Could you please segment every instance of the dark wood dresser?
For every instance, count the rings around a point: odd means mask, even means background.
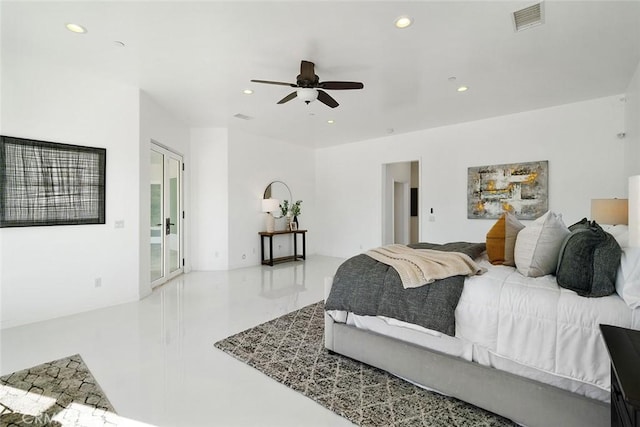
[[[640,427],[640,331],[607,325],[599,325],[611,360],[611,427]]]

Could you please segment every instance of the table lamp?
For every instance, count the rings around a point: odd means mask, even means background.
[[[266,232],[275,232],[275,219],[271,213],[280,209],[279,204],[279,199],[267,198],[269,199],[262,199],[262,212],[266,212]]]
[[[591,218],[599,224],[616,225],[624,225],[628,224],[628,199],[591,199]]]

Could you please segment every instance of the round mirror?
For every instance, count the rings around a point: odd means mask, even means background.
[[[272,181],[266,188],[264,192],[263,199],[268,199],[270,198],[277,199],[279,204],[282,204],[284,200],[288,200],[290,206],[292,202],[292,197],[291,192],[287,184],[281,181]],[[282,212],[279,210],[272,213],[275,218],[280,218],[283,216]]]

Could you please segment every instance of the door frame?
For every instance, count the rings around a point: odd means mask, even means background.
[[[176,227],[178,234],[178,246],[179,250],[178,263],[179,267],[170,273],[169,253],[168,236],[165,232],[161,232],[163,251],[163,261],[162,265],[163,273],[161,277],[150,282],[151,289],[163,284],[184,272],[184,170],[184,160],[183,155],[151,139],[149,150],[162,154],[164,163],[163,168],[163,201],[162,212],[163,224],[167,216],[167,210],[169,206],[169,201],[167,196],[170,188],[168,169],[169,158],[178,161],[178,196],[177,200],[178,204],[178,215]],[[151,237],[149,232],[148,237],[148,245],[151,246]],[[163,231],[165,226],[162,226]]]
[[[419,194],[423,192],[421,188],[422,172],[422,158],[421,158],[381,164],[381,194],[380,198],[381,208],[381,245],[386,245],[394,243],[395,237],[394,224],[395,226],[394,209],[395,187],[396,183],[408,185],[403,186],[404,197],[406,204],[406,216],[405,220],[409,227],[409,241],[411,238],[410,195],[411,183],[411,172],[406,179],[398,179],[393,172],[394,167],[401,164],[410,166],[413,162],[417,163],[417,171],[416,184]],[[420,239],[422,226],[421,206],[423,202],[421,197],[418,197],[418,216],[417,220],[414,224],[417,228],[418,240]]]

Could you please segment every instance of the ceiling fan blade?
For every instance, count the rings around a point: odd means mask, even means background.
[[[337,107],[339,105],[337,101],[333,98],[326,92],[322,90],[318,90],[318,95],[317,99],[321,102],[330,107],[333,108]]]
[[[335,81],[326,81],[318,84],[319,88],[330,90],[338,90],[359,89],[363,89],[364,85],[360,82]]]
[[[268,84],[281,85],[293,87],[297,87],[297,85],[292,83],[280,82],[275,81],[259,80],[253,80],[252,78],[251,82]]]
[[[299,79],[304,80],[312,81],[316,78],[314,68],[314,63],[309,61],[302,60],[301,63],[300,74]]]
[[[282,104],[287,102],[297,97],[297,91],[294,91],[279,101],[277,104]]]

